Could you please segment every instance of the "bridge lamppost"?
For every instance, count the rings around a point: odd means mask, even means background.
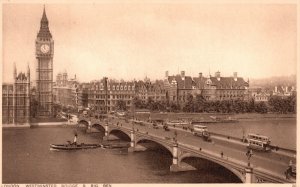
[[[253,168],[251,167],[250,160],[253,155],[253,153],[251,149],[249,150],[248,150],[246,154],[248,161],[247,167],[245,169],[246,175],[245,182],[248,183],[252,183],[252,180]]]
[[[174,131],[174,135],[173,139],[176,144],[177,142],[177,135],[178,135],[176,130]]]
[[[250,160],[253,155],[252,149],[251,149],[247,151],[246,155],[248,159],[248,167],[250,167]]]

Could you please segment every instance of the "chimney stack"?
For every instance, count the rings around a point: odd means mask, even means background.
[[[199,78],[202,78],[202,72],[199,73]]]
[[[181,77],[183,81],[185,78],[185,71],[181,71]]]
[[[219,71],[215,73],[215,76],[219,82],[220,80],[220,72]]]
[[[237,72],[235,72],[233,73],[234,77],[234,81],[237,81]]]

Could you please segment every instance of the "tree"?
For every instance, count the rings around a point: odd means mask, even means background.
[[[123,100],[117,100],[116,105],[116,109],[118,110],[125,111],[126,109],[126,102]]]
[[[141,101],[138,97],[134,97],[133,102],[132,102],[135,108],[141,109],[146,108],[145,105],[142,100]]]
[[[152,98],[150,97],[149,96],[146,104],[146,108],[152,110],[154,109],[154,102]]]
[[[33,100],[32,98],[31,104],[31,108],[30,106],[31,112],[30,110],[31,114],[31,115],[34,119],[36,117],[38,108],[38,101],[34,98]]]
[[[197,96],[196,94],[194,109],[195,112],[203,112],[204,110],[204,108],[206,101],[204,97],[202,95],[198,94]]]
[[[247,112],[254,112],[255,108],[255,102],[253,98],[248,102]]]
[[[179,105],[175,103],[171,103],[170,106],[170,112],[178,112],[176,111],[180,110],[180,106]]]
[[[53,114],[55,118],[59,112],[60,112],[62,107],[61,106],[61,105],[54,103],[53,106]]]
[[[188,94],[187,99],[187,103],[184,105],[183,110],[185,112],[194,112],[194,105],[193,96],[190,94]]]
[[[255,112],[262,113],[267,113],[268,109],[266,103],[264,102],[260,102],[257,104],[255,104]]]

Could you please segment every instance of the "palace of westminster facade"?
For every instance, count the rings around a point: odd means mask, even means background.
[[[154,101],[167,101],[182,105],[186,102],[189,94],[196,95],[201,93],[206,100],[233,100],[238,99],[245,100],[249,99],[248,89],[249,87],[249,81],[245,81],[235,73],[230,77],[222,77],[219,71],[214,76],[204,77],[201,72],[197,77],[186,76],[184,70],[178,75],[170,75],[166,72],[164,79],[154,82],[147,79],[143,81],[119,81],[109,80],[105,77],[101,80],[84,83],[80,83],[76,80],[76,76],[69,80],[67,72],[59,73],[56,77],[56,82],[53,81],[53,66],[54,42],[49,28],[49,24],[44,7],[39,31],[36,38],[35,45],[36,46],[35,53],[37,66],[36,71],[36,87],[32,88],[30,81],[30,68],[28,67],[27,72],[17,74],[17,67],[14,68],[14,84],[3,83],[2,88],[2,123],[7,124],[11,123],[18,124],[30,123],[31,101],[37,101],[37,117],[44,118],[53,117],[54,113],[53,108],[53,104],[58,104],[69,107],[78,108],[84,108],[89,107],[102,112],[112,111],[116,110],[116,104],[118,100],[123,100],[129,110],[132,105],[132,101],[135,97],[146,103],[150,98]]]

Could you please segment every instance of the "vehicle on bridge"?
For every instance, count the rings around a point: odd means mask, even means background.
[[[210,133],[208,131],[207,126],[201,125],[193,125],[193,135],[204,137],[202,138],[206,141],[211,141],[210,137]]]
[[[126,114],[127,113],[123,111],[120,111],[116,112],[116,115],[120,117],[124,117]]]
[[[270,145],[271,141],[270,141],[269,137],[257,134],[255,134],[249,133],[247,139],[248,144],[247,147],[253,149],[265,151],[269,151],[271,150],[271,146]]]
[[[170,121],[167,121],[166,124],[170,126],[177,127],[179,127],[188,126],[190,123],[186,121],[182,120],[174,120]]]
[[[159,127],[157,123],[153,123],[152,125],[154,129],[159,129]]]
[[[140,120],[134,119],[132,121],[133,124],[139,124],[137,125],[145,126],[144,122]]]
[[[169,127],[167,127],[169,126],[165,124],[164,123],[163,128],[165,131],[170,131]]]

